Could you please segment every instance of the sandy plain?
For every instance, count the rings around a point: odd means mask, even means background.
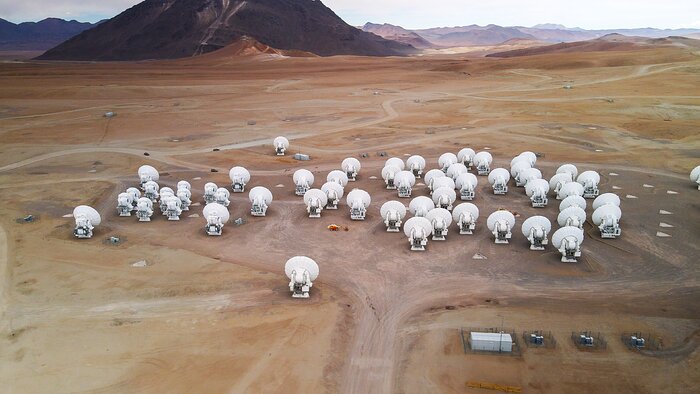
[[[408,58],[287,58],[271,55],[232,58],[224,53],[177,61],[126,63],[65,63],[9,62],[0,64],[0,275],[0,383],[11,392],[475,392],[489,392],[465,386],[469,380],[522,387],[523,392],[692,392],[700,381],[700,345],[699,193],[686,176],[700,159],[700,58],[691,49],[662,47],[635,51],[536,56],[508,59],[440,55]],[[559,165],[568,162],[602,173],[601,190],[623,196],[623,237],[617,240],[601,240],[589,217],[581,262],[562,265],[554,249],[530,252],[518,225],[533,213],[556,219],[559,204],[553,199],[546,209],[532,209],[522,190],[513,186],[506,197],[493,196],[481,177],[476,202],[482,214],[475,236],[449,235],[446,243],[431,242],[426,253],[411,253],[404,235],[385,233],[378,207],[397,196],[376,179],[386,157],[422,154],[435,169],[439,154],[467,147],[492,151],[495,167],[507,167],[512,157],[527,149],[543,154],[537,163],[548,179]],[[161,171],[161,186],[189,180],[197,202],[207,181],[228,185],[227,169],[240,164],[252,170],[251,186],[266,185],[276,197],[266,218],[251,218],[247,195],[232,195],[231,214],[248,220],[243,226],[228,225],[222,238],[206,237],[198,205],[173,224],[158,216],[151,224],[116,216],[116,194],[137,182],[136,169],[147,162]],[[366,222],[350,222],[346,204],[316,220],[306,219],[302,200],[294,196],[291,175],[299,167],[315,173],[316,185],[345,158],[367,153],[358,182],[350,185],[368,190],[373,198]],[[551,331],[558,342],[555,350],[525,348],[520,356],[464,354],[459,336],[460,328],[502,326],[518,331],[537,329]],[[320,263],[321,274],[308,301],[291,299],[282,267],[288,256],[308,255]],[[64,217],[77,204],[92,204],[102,213],[103,221],[92,240],[76,240],[71,235],[72,219]],[[511,245],[493,245],[484,218],[500,207],[520,213]],[[661,352],[632,352],[621,343],[620,334],[635,331],[652,332],[664,340]],[[579,329],[602,332],[609,346],[602,352],[576,350],[568,336]],[[282,134],[291,139],[291,151],[311,154],[309,163],[272,155],[271,139]],[[117,247],[104,242],[113,234],[126,241]],[[29,213],[39,218],[30,224],[15,221]],[[348,227],[348,231],[328,232],[330,223]],[[105,111],[116,111],[116,118],[103,118]],[[428,194],[420,184],[413,195]],[[145,259],[147,267],[131,266]]]

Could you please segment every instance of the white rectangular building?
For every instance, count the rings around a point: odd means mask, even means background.
[[[513,341],[510,334],[506,333],[493,333],[471,332],[470,335],[470,343],[472,351],[481,351],[504,352],[512,352]]]

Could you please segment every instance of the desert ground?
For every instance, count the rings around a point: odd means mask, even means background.
[[[526,393],[564,392],[681,393],[696,391],[700,378],[700,199],[687,175],[700,161],[700,57],[690,49],[664,47],[630,51],[556,54],[504,59],[442,54],[408,58],[229,56],[224,51],[187,60],[125,63],[60,63],[17,61],[0,63],[0,358],[0,381],[4,391],[16,393],[203,392],[483,393],[489,390],[466,386],[471,381],[519,387]],[[482,176],[475,201],[482,212],[474,236],[460,236],[453,226],[446,242],[430,242],[425,252],[411,252],[404,234],[386,233],[378,211],[382,203],[398,197],[384,186],[379,173],[387,157],[420,154],[436,169],[438,155],[466,147],[491,150],[495,167],[508,167],[512,158],[526,149],[542,154],[537,163],[547,180],[563,162],[602,174],[601,192],[617,192],[622,198],[622,238],[603,241],[589,218],[581,261],[565,265],[551,244],[545,252],[530,251],[519,226],[526,217],[540,213],[555,221],[559,203],[552,196],[546,209],[531,208],[522,188],[512,186],[507,196],[495,196]],[[247,194],[232,194],[231,218],[220,238],[205,235],[200,205],[183,214],[181,222],[169,222],[157,214],[149,224],[116,215],[116,194],[138,183],[137,167],[151,164],[161,171],[161,187],[186,179],[193,184],[193,201],[201,203],[204,182],[229,186],[228,168],[241,164],[253,173],[248,188],[264,184],[275,196],[266,218],[252,218]],[[303,201],[294,195],[292,172],[301,167],[314,172],[317,188],[345,157],[359,157],[363,167],[355,187],[369,191],[373,199],[365,222],[351,222],[345,202],[338,211],[324,211],[321,219],[307,219]],[[464,353],[459,330],[472,327],[551,331],[557,342],[556,349],[525,348],[515,356]],[[321,273],[308,300],[291,299],[284,270],[286,259],[304,254],[318,261]],[[485,223],[487,215],[501,207],[519,213],[510,245],[495,245]],[[81,203],[96,206],[104,219],[91,240],[74,239],[72,209]],[[662,350],[630,351],[621,341],[622,332],[648,332],[662,339]],[[599,331],[609,343],[605,350],[581,351],[569,340],[572,331]],[[291,151],[312,155],[308,163],[274,155],[271,140],[281,134],[291,139]],[[330,233],[326,227],[333,222],[348,230]],[[428,194],[426,186],[418,183],[413,196]],[[105,240],[118,235],[124,242],[113,246]],[[27,223],[18,219],[30,214],[37,220]],[[247,223],[237,226],[231,221],[241,216]]]

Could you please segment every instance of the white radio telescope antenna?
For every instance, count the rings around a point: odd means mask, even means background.
[[[474,164],[477,169],[478,175],[483,176],[487,176],[490,172],[490,166],[493,160],[491,153],[484,151],[477,153],[474,157]]]
[[[432,240],[438,241],[442,241],[446,240],[446,236],[448,232],[450,226],[452,222],[452,214],[447,210],[443,208],[435,208],[427,213],[426,218],[431,222],[432,230]]]
[[[509,171],[503,168],[497,168],[492,170],[488,176],[488,182],[492,185],[493,191],[495,195],[504,195],[508,192],[508,187],[507,185],[510,179],[510,175]]]
[[[586,200],[582,197],[578,195],[571,195],[562,200],[559,207],[560,212],[570,207],[575,206],[580,208],[585,211],[587,208],[587,204]]]
[[[327,204],[328,200],[326,193],[321,190],[317,189],[310,189],[306,191],[303,198],[306,205],[306,209],[308,214],[310,218],[320,218],[322,211]]]
[[[400,167],[393,165],[387,165],[382,169],[381,174],[386,184],[386,189],[396,189],[395,182],[395,175],[401,171]]]
[[[559,199],[564,199],[569,196],[574,195],[583,196],[584,191],[584,187],[580,184],[576,182],[571,182],[563,185],[558,192],[557,197]]]
[[[447,170],[446,175],[451,178],[451,179],[456,180],[461,174],[468,173],[468,171],[467,167],[463,164],[458,162],[451,165],[450,166]]]
[[[435,204],[431,198],[424,196],[420,196],[412,199],[409,205],[409,210],[414,216],[419,217],[425,217],[429,211],[435,208]]]
[[[512,167],[514,163],[523,159],[528,162],[531,166],[532,167],[534,167],[537,161],[537,157],[535,153],[528,151],[526,151],[519,154],[519,155],[512,159],[511,164]]]
[[[595,210],[592,216],[593,223],[599,227],[602,238],[611,239],[618,238],[621,234],[621,229],[619,225],[619,221],[622,217],[622,213],[620,207],[611,203],[600,206]]]
[[[433,227],[430,221],[424,217],[413,217],[408,219],[404,225],[404,232],[407,237],[413,251],[424,251],[428,241],[428,237],[432,234]]]
[[[557,217],[557,221],[560,227],[564,227],[569,226],[576,227],[582,229],[584,224],[586,220],[586,214],[584,210],[577,206],[571,206],[561,211]]]
[[[344,188],[339,184],[333,181],[329,181],[322,185],[321,190],[326,194],[327,198],[327,204],[325,208],[331,210],[337,210],[340,202],[344,194]]]
[[[334,182],[338,184],[343,188],[347,185],[349,180],[347,174],[343,171],[337,170],[333,170],[328,174],[327,178],[327,182]]]
[[[558,194],[559,190],[567,183],[573,182],[573,179],[570,173],[558,173],[553,176],[549,181],[550,189],[556,194]]]
[[[408,158],[406,162],[407,169],[413,173],[416,178],[421,178],[424,169],[426,165],[426,160],[421,156],[417,155],[413,155]]]
[[[214,202],[224,206],[227,207],[230,205],[230,199],[229,201],[230,193],[226,188],[221,187],[219,188],[218,188],[214,195]]]
[[[181,202],[181,207],[183,211],[188,211],[191,203],[191,190],[188,188],[183,188],[178,188],[176,195],[180,200]]]
[[[366,211],[369,206],[371,202],[371,198],[369,194],[365,191],[360,189],[353,189],[347,196],[346,202],[350,208],[351,220],[365,220]]]
[[[619,207],[621,203],[620,197],[613,193],[605,193],[598,196],[593,202],[592,206],[593,210],[597,210],[600,206],[611,204],[609,205],[614,205]]]
[[[346,158],[341,164],[341,169],[345,172],[347,176],[350,181],[356,181],[356,178],[360,171],[361,165],[359,160],[351,157],[352,158]]]
[[[203,216],[206,221],[205,232],[211,236],[221,236],[223,228],[225,224],[229,220],[230,216],[228,209],[224,206],[217,203],[210,203],[203,208]]]
[[[117,212],[119,216],[126,217],[130,216],[133,208],[133,195],[129,193],[123,192],[118,195],[117,202]]]
[[[542,208],[546,207],[548,203],[548,199],[547,195],[549,191],[549,182],[543,179],[535,179],[528,181],[525,188],[526,194],[530,198],[532,206],[538,208]]]
[[[581,256],[581,245],[584,239],[584,235],[583,230],[577,227],[566,226],[559,229],[552,235],[552,244],[559,250],[562,255],[561,262],[577,262],[577,258]]]
[[[309,298],[309,291],[319,274],[319,268],[317,263],[313,260],[304,256],[297,256],[289,259],[285,265],[285,273],[290,280],[289,287],[293,298]]]
[[[398,190],[398,197],[403,198],[410,198],[412,193],[412,188],[416,182],[416,178],[412,171],[401,171],[395,175],[394,183]]]
[[[457,157],[458,157],[458,161],[463,164],[469,169],[472,167],[475,154],[474,150],[470,148],[463,148],[463,149],[459,151]]]
[[[162,215],[167,215],[167,208],[168,210],[167,204],[168,198],[174,196],[175,194],[173,190],[169,187],[162,187],[159,192],[160,198],[160,202],[159,204]]]
[[[137,216],[140,222],[146,222],[151,221],[151,218],[154,212],[153,209],[153,201],[146,197],[142,197],[138,199],[137,206],[136,216]]]
[[[557,169],[556,174],[565,173],[567,173],[571,175],[571,179],[574,180],[578,175],[578,170],[576,166],[572,164],[565,164],[563,165],[562,165]]]
[[[452,153],[448,152],[443,154],[439,157],[438,162],[439,166],[444,173],[446,173],[449,167],[453,164],[458,162],[458,159],[456,155]]]
[[[535,168],[526,168],[528,169],[523,169],[519,174],[519,179],[521,183],[521,184],[526,186],[529,181],[536,179],[542,179],[542,175],[540,170]]]
[[[309,170],[303,169],[298,169],[293,175],[293,180],[295,184],[295,194],[298,196],[304,196],[307,191],[312,187],[315,179],[313,174]]]
[[[543,216],[532,216],[524,221],[522,227],[522,233],[527,238],[530,243],[530,250],[545,250],[544,246],[548,244],[548,234],[550,233],[552,225],[549,219]]]
[[[401,170],[405,170],[405,165],[404,161],[400,158],[396,157],[391,157],[393,158],[390,158],[386,161],[384,166],[387,167],[393,166],[397,167]]]
[[[160,188],[158,184],[154,181],[148,181],[143,185],[144,191],[144,196],[150,199],[154,202],[158,199],[159,195],[159,190]]]
[[[204,188],[204,192],[203,196],[206,204],[213,203],[215,200],[215,196],[216,192],[219,188],[216,184],[212,182],[209,182],[205,184]]]
[[[432,169],[427,172],[424,177],[424,182],[428,187],[431,192],[434,190],[433,186],[433,182],[437,179],[444,177],[446,177],[445,173],[440,170],[436,169]]]
[[[80,239],[85,239],[93,237],[93,229],[101,223],[101,216],[94,208],[85,205],[81,205],[73,209],[73,215],[75,222],[74,236]]]
[[[191,184],[188,182],[184,180],[182,180],[177,183],[177,189],[186,189],[191,191]]]
[[[407,210],[404,204],[398,201],[388,201],[381,206],[380,213],[382,217],[387,228],[387,232],[399,232],[400,230],[403,218],[406,216]]]
[[[458,227],[460,230],[460,234],[464,235],[468,234],[472,234],[479,216],[479,210],[477,206],[471,203],[462,203],[455,207],[452,213],[453,220],[457,223]]]
[[[456,188],[455,182],[449,177],[445,176],[443,177],[435,178],[433,181],[433,191],[434,191],[442,187],[444,187],[455,190],[454,189]]]
[[[700,190],[700,166],[697,166],[692,170],[690,174],[690,178],[691,182],[696,183],[698,187],[698,190]]]
[[[598,185],[600,181],[600,175],[595,171],[586,171],[577,176],[577,182],[584,186],[583,198],[594,198],[598,196],[599,192]]]
[[[251,203],[251,215],[254,216],[262,217],[266,216],[266,212],[268,208],[273,200],[273,196],[271,192],[268,188],[260,186],[256,186],[250,190],[249,195],[249,199]]]
[[[161,197],[161,202],[164,201],[165,209],[163,213],[168,219],[170,221],[179,221],[182,210],[182,205],[181,201],[177,196],[173,195],[168,195],[165,197]]]
[[[136,211],[136,208],[138,203],[138,199],[142,196],[141,192],[138,188],[134,187],[129,187],[131,188],[127,188],[126,193],[130,194],[132,198],[132,211]]]
[[[273,143],[275,150],[277,156],[284,156],[286,151],[289,147],[289,143],[288,139],[282,136],[281,136],[274,138]]]
[[[474,174],[468,173],[459,175],[455,181],[456,187],[459,191],[460,198],[461,200],[470,201],[474,199],[475,195],[476,186],[478,185],[478,178]]]
[[[524,183],[520,179],[520,173],[527,169],[532,168],[531,164],[524,158],[518,157],[519,161],[516,161],[511,167],[511,172],[510,170],[511,176],[516,180],[516,186],[524,186]]]
[[[245,186],[250,180],[251,176],[249,171],[243,167],[237,166],[230,169],[229,174],[230,179],[232,183],[232,189],[234,193],[241,193],[245,191]]]
[[[432,198],[436,208],[442,208],[451,211],[453,206],[453,204],[456,200],[456,193],[454,188],[446,187],[440,187],[433,192]]]
[[[144,189],[145,183],[149,181],[154,181],[154,182],[159,180],[159,174],[157,170],[153,167],[149,165],[142,165],[138,170],[138,175],[140,179],[140,185],[141,189]]]
[[[487,220],[487,226],[494,236],[496,244],[508,244],[512,236],[512,230],[515,225],[516,221],[514,216],[511,212],[503,210],[499,210],[490,215]]]

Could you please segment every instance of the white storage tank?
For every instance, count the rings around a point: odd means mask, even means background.
[[[504,333],[494,333],[472,332],[471,331],[470,336],[471,351],[478,351],[507,352],[512,352],[513,341],[510,334]]]

